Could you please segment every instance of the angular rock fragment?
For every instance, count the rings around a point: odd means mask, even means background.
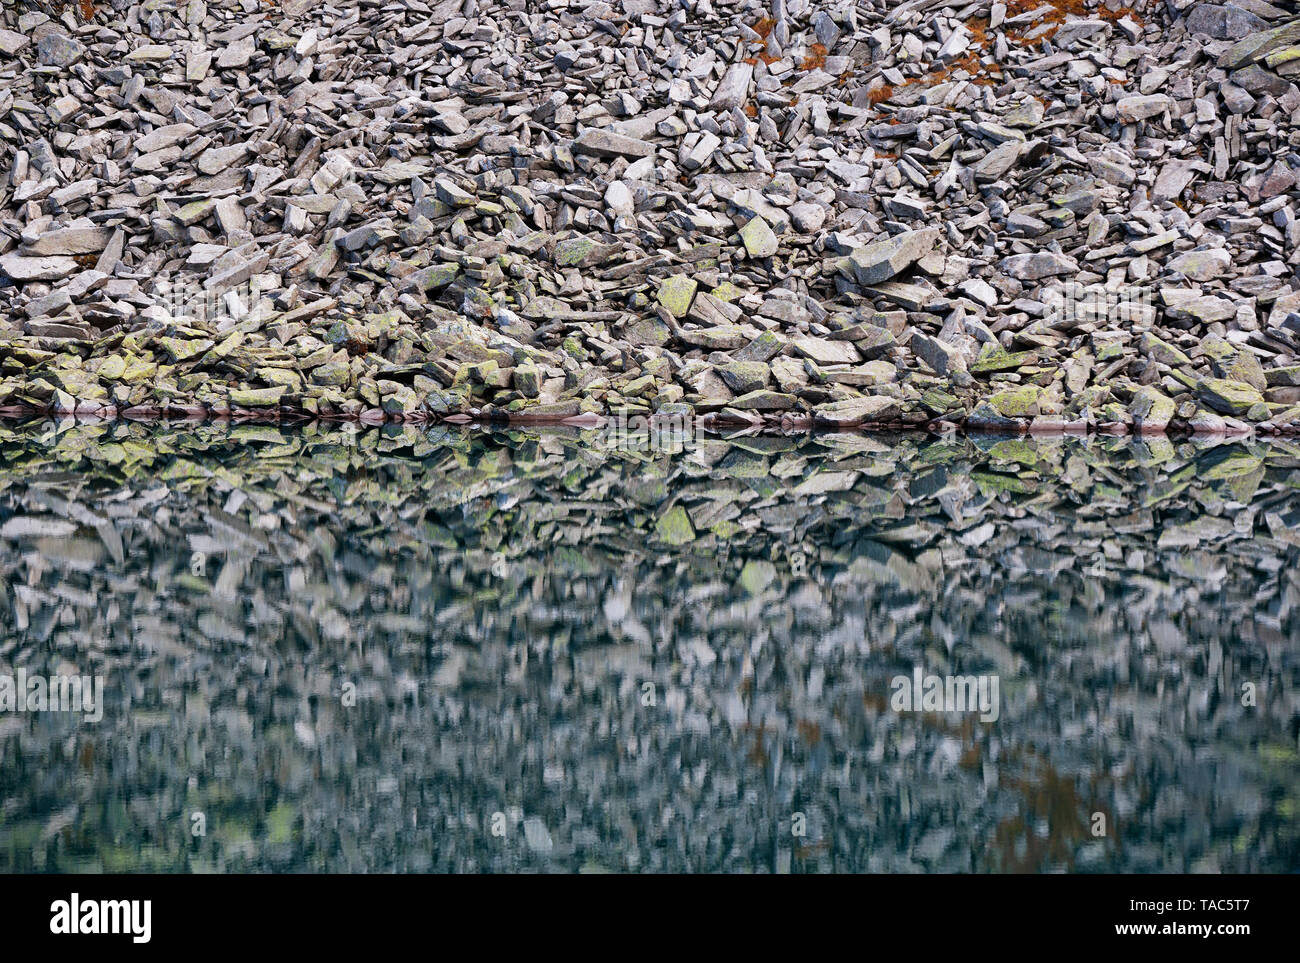
[[[756,258],[771,257],[779,251],[779,242],[771,227],[758,215],[749,220],[741,230],[740,235],[746,249],[750,256]]]
[[[1048,251],[1013,255],[1003,259],[998,265],[999,270],[1017,279],[1032,281],[1050,277],[1076,274],[1079,270],[1078,265],[1073,259],[1065,255]]]
[[[898,412],[897,402],[891,398],[880,396],[869,396],[825,404],[817,407],[814,412],[816,422],[827,427],[838,428],[858,427],[865,424],[888,421]]]
[[[1134,123],[1161,115],[1172,106],[1172,101],[1166,94],[1152,94],[1125,97],[1116,102],[1116,111],[1120,120],[1125,123]]]
[[[715,110],[727,110],[742,106],[747,97],[755,66],[746,62],[741,62],[730,65],[719,82],[710,102],[710,107]]]
[[[622,156],[635,158],[650,157],[654,152],[654,146],[648,142],[609,131],[595,128],[588,128],[579,135],[573,146],[574,151],[601,156]]]
[[[930,252],[938,239],[938,231],[927,228],[903,233],[854,249],[847,259],[842,269],[862,285],[873,285],[889,280]]]
[[[1254,406],[1263,402],[1263,398],[1259,390],[1246,383],[1222,379],[1205,379],[1197,387],[1197,397],[1211,408],[1222,414],[1243,415]]]
[[[70,256],[34,256],[30,257],[17,253],[11,253],[0,257],[0,273],[15,282],[58,280],[72,275],[78,268],[77,262]]]

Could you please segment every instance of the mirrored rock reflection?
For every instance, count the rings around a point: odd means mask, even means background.
[[[107,701],[99,724],[65,713],[0,712],[0,871],[1286,871],[1300,867],[1300,570],[1300,445],[857,436],[696,438],[671,451],[595,433],[196,425],[75,424],[0,424],[0,674],[103,674]],[[1000,715],[894,711],[891,679],[924,673],[994,675],[1000,682]]]

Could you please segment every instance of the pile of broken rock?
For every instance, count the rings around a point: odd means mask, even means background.
[[[1011,430],[1300,431],[1300,17],[1266,1],[1118,0],[775,0],[397,0],[393,2],[201,0],[180,4],[101,0],[85,21],[75,5],[4,8],[0,37],[0,411],[431,420],[562,420],[625,415],[704,416],[720,424],[842,427],[952,424]]]

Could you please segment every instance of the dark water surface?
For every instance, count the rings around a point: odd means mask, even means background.
[[[112,425],[0,424],[0,674],[99,674],[106,680],[102,721],[61,712],[0,712],[0,871],[334,871],[639,870],[652,871],[1280,871],[1300,868],[1300,446],[839,436],[696,438],[670,453],[585,433]],[[926,673],[987,675],[999,681],[998,719],[984,723],[972,712],[895,712],[890,681],[919,667]]]

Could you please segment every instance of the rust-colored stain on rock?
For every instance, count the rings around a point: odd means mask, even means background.
[[[826,47],[820,43],[814,43],[808,50],[808,54],[804,59],[800,65],[800,69],[807,71],[821,68],[825,66],[828,51]]]
[[[985,64],[982,59],[991,50],[997,33],[1002,33],[1008,42],[1014,44],[1032,43],[1051,38],[1067,22],[1067,18],[1100,19],[1113,24],[1127,18],[1142,28],[1146,22],[1136,8],[1128,6],[1107,6],[1103,3],[1090,7],[1086,0],[1008,0],[1004,21],[990,37],[990,20],[986,17],[974,17],[964,23],[971,38],[972,51],[918,77],[907,79],[900,87],[919,85],[931,86],[950,80],[958,71],[964,71],[969,82],[981,86],[993,86],[1003,80],[1001,68],[995,63]],[[877,90],[889,93],[872,92],[868,98],[873,105],[891,98],[896,88],[884,87]],[[1041,10],[1046,11],[1031,22],[1023,24],[1009,24],[1005,22],[1020,15]],[[1140,5],[1145,9],[1150,2]]]

